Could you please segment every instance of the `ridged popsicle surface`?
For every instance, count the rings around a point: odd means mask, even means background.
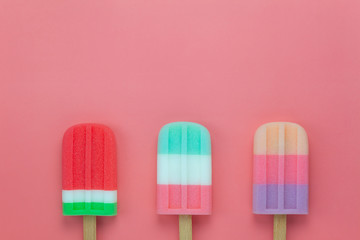
[[[191,215],[206,215],[211,214],[211,202],[212,182],[211,177],[212,173],[211,166],[211,146],[210,135],[207,129],[199,124],[188,122],[176,122],[165,125],[160,131],[158,141],[157,174],[157,213],[162,214]]]
[[[99,124],[79,124],[68,129],[65,133],[63,139],[62,164],[62,172],[63,176],[62,181],[62,189],[63,215],[92,215],[107,216],[116,215],[117,211],[116,149],[114,135],[110,128]]]
[[[294,123],[279,122],[265,124],[258,128],[255,134],[254,143],[254,157],[253,212],[257,214],[308,214],[308,139],[305,130],[300,126]]]

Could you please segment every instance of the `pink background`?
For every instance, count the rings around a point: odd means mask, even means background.
[[[211,130],[213,150],[213,216],[194,216],[193,225],[194,239],[272,239],[272,217],[252,215],[252,144],[254,131],[261,124],[270,121],[293,121],[303,125],[308,132],[310,143],[310,214],[306,216],[289,216],[288,221],[288,240],[358,239],[360,235],[360,162],[359,158],[360,102],[360,1],[356,0],[246,0],[104,0],[100,1],[12,0],[0,0],[0,134],[0,185],[1,197],[0,236],[4,239],[82,239],[82,219],[78,217],[63,217],[61,210],[61,142],[64,131],[73,124],[84,122],[97,122],[109,125],[116,133],[118,148],[118,217],[98,217],[98,239],[150,239],[165,240],[178,239],[176,216],[158,216],[155,211],[156,167],[156,142],[159,129],[168,122],[183,120],[199,122]]]

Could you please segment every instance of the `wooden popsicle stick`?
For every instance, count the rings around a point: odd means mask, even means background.
[[[179,239],[182,240],[192,240],[192,216],[190,215],[179,215]]]
[[[274,232],[273,239],[276,240],[286,240],[286,215],[274,215]]]
[[[84,240],[96,240],[96,216],[83,216],[83,232]]]

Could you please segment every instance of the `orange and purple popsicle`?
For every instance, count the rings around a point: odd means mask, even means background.
[[[275,122],[265,124],[259,127],[255,133],[254,144],[253,206],[253,212],[256,214],[308,214],[308,139],[305,130],[297,124],[286,122]]]

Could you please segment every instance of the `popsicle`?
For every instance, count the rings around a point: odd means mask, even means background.
[[[62,162],[62,195],[63,215],[69,216],[84,215],[84,240],[96,239],[96,216],[112,216],[117,214],[116,150],[114,135],[110,128],[99,124],[80,124],[69,128],[65,133],[63,139]]]
[[[308,139],[305,130],[297,124],[286,122],[274,122],[265,124],[259,127],[255,133],[254,142],[253,207],[254,214],[270,214],[274,215],[274,239],[278,240],[286,239],[286,214],[308,214]]]
[[[191,215],[211,215],[212,185],[211,146],[210,135],[207,129],[203,126],[199,124],[190,122],[175,122],[166,125],[161,129],[158,139],[157,174],[157,214],[179,215],[179,226],[180,240],[191,239],[192,237]]]

